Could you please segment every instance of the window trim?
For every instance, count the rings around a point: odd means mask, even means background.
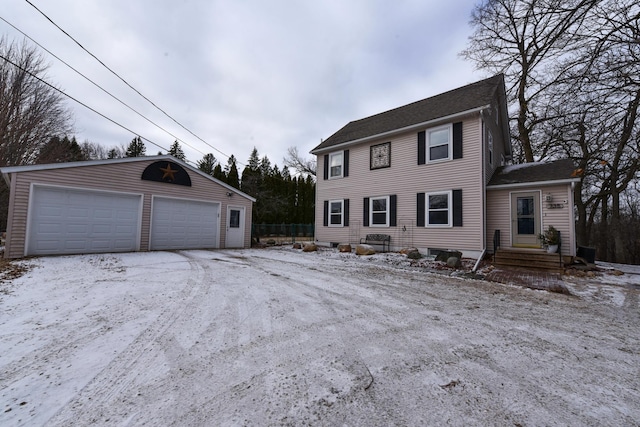
[[[327,226],[330,227],[344,227],[344,216],[345,212],[344,199],[338,199],[334,200],[329,200]],[[340,203],[340,213],[336,214],[332,213],[331,208],[333,203]],[[340,215],[340,224],[332,224],[331,218],[335,215]]]
[[[389,195],[383,196],[369,197],[369,226],[372,227],[386,227],[386,228],[390,227],[390,213],[391,209],[390,202],[390,197]],[[380,200],[385,199],[386,208],[385,213],[386,218],[384,224],[375,224],[373,220],[374,214],[373,208],[374,204],[374,200]],[[376,211],[376,213],[380,213],[383,211]]]
[[[339,151],[331,153],[330,153],[328,157],[328,179],[334,179],[343,178],[344,176],[344,151]],[[340,156],[341,159],[340,164],[340,175],[335,175],[335,177],[332,173],[332,158],[339,156]]]
[[[445,125],[432,128],[426,130],[426,140],[425,145],[426,153],[426,163],[434,163],[446,161],[449,161],[453,159],[453,122]],[[431,159],[431,137],[432,133],[438,132],[444,130],[448,131],[447,153],[447,157],[443,158],[435,159]],[[439,144],[434,147],[444,146],[446,144]]]
[[[449,228],[453,227],[453,190],[448,191],[426,192],[425,195],[425,227],[430,228]],[[448,224],[431,224],[429,214],[431,210],[429,207],[429,200],[431,196],[441,195],[446,194],[448,199],[447,202],[447,212]]]

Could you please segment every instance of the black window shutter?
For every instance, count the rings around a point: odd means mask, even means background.
[[[394,226],[393,227],[397,226],[397,195],[391,195],[390,198],[390,215],[389,220],[390,226]]]
[[[343,157],[343,177],[348,177],[349,173],[349,150],[344,150]]]
[[[363,199],[363,207],[364,205],[363,212],[363,226],[368,227],[369,225],[369,199],[368,197]]]
[[[453,190],[453,227],[459,227],[463,226],[462,203],[462,189]]]
[[[424,227],[425,225],[425,206],[426,208],[425,201],[425,193],[417,193],[417,226],[421,226]]]
[[[462,130],[463,126],[462,122],[458,122],[453,124],[453,158],[458,159],[463,157],[463,143]]]
[[[346,226],[344,227],[349,226],[349,199],[345,199],[343,205],[343,211],[344,209],[343,216],[343,225]]]
[[[325,155],[324,158],[324,178],[322,179],[326,180],[328,179],[329,171],[329,155]]]
[[[328,226],[329,220],[329,201],[324,200],[324,211],[323,222],[323,226]]]
[[[418,132],[417,136],[418,142],[418,165],[421,165],[426,163],[426,135],[425,131],[420,131],[422,132]]]

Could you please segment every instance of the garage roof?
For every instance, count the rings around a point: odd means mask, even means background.
[[[143,161],[154,161],[165,160],[173,162],[189,170],[206,178],[215,183],[224,187],[230,191],[254,202],[256,199],[241,191],[229,185],[170,155],[159,155],[157,156],[131,157],[115,159],[94,160],[74,162],[57,163],[15,166],[2,167],[0,170],[8,186],[10,186],[10,174],[15,173],[43,170],[61,169],[65,168],[86,167],[109,164],[128,163]]]

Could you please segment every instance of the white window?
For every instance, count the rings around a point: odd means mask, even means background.
[[[428,151],[427,156],[428,161],[430,162],[442,160],[450,160],[452,155],[452,147],[453,143],[452,130],[452,125],[447,125],[427,131],[428,146],[427,147]]]
[[[343,177],[343,151],[339,152],[333,153],[329,155],[329,178],[339,178]]]
[[[426,194],[426,208],[427,216],[426,227],[452,227],[452,191],[447,192],[429,193]]]
[[[370,197],[370,226],[375,227],[389,227],[389,196],[382,197]]]
[[[344,209],[344,200],[334,200],[329,202],[329,227],[343,227]]]

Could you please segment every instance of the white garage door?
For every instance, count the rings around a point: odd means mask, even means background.
[[[219,214],[220,208],[219,203],[215,203],[158,197],[154,197],[152,209],[150,247],[153,250],[196,249],[214,248],[218,247]]]
[[[85,253],[122,252],[139,250],[141,195],[136,195],[63,188],[34,186],[32,190],[31,206],[29,210],[29,219],[26,250],[27,255],[75,254]]]

